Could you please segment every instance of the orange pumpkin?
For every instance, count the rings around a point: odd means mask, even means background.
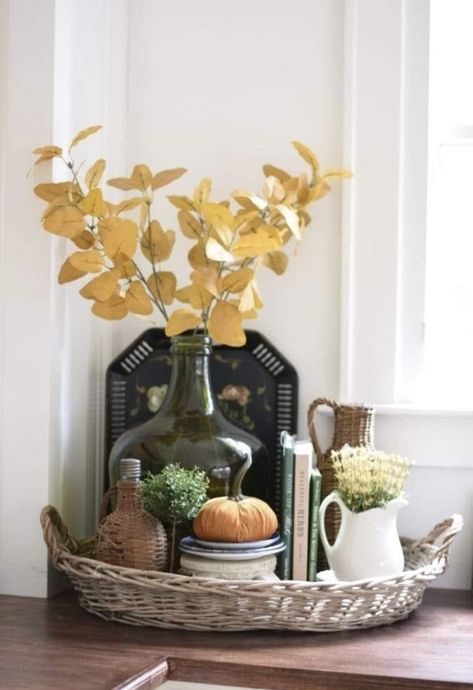
[[[196,537],[210,541],[238,543],[266,539],[271,537],[277,529],[278,523],[275,513],[267,503],[255,497],[246,497],[241,494],[241,485],[244,476],[251,465],[251,458],[250,455],[235,476],[229,496],[213,498],[209,500],[202,506],[193,523],[193,529]]]

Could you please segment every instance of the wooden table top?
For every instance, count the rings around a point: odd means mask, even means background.
[[[0,688],[7,690],[137,690],[143,688],[153,690],[167,679],[282,690],[396,690],[428,688],[432,690],[473,689],[473,600],[470,592],[429,590],[421,607],[407,620],[383,627],[340,633],[288,633],[274,632],[204,633],[136,627],[104,621],[80,609],[72,592],[47,600],[0,596]]]

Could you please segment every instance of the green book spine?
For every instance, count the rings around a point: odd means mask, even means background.
[[[294,461],[294,448],[295,438],[286,432],[281,433],[282,457],[281,490],[280,533],[286,544],[286,549],[279,555],[278,570],[278,575],[283,580],[291,579],[292,575],[292,529],[293,507],[293,483]]]
[[[311,475],[310,502],[310,517],[309,540],[309,550],[308,573],[307,579],[314,582],[317,578],[317,557],[319,526],[319,510],[321,494],[321,475],[319,469],[313,469]]]

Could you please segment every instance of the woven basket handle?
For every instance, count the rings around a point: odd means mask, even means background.
[[[100,513],[99,518],[100,522],[109,514],[112,503],[115,500],[117,492],[117,485],[114,485],[106,491],[102,499],[100,507]]]
[[[56,565],[58,559],[64,552],[71,553],[77,552],[79,548],[78,542],[73,538],[58,512],[53,506],[48,505],[42,510],[40,519],[43,532],[44,539],[49,549],[54,564]]]
[[[321,449],[317,435],[316,430],[315,420],[317,408],[321,406],[326,406],[331,408],[334,412],[338,406],[336,402],[330,399],[321,397],[314,400],[309,407],[307,419],[309,433],[319,462],[324,454]],[[334,435],[332,438],[329,448],[324,452],[327,452],[332,447]]]
[[[404,542],[409,544],[409,548],[413,549],[424,544],[429,544],[433,545],[436,541],[440,541],[438,549],[433,555],[432,560],[436,560],[443,555],[448,561],[448,555],[451,544],[456,535],[460,532],[463,526],[463,519],[461,515],[457,514],[453,515],[439,523],[424,537],[418,540],[412,540],[404,539]]]

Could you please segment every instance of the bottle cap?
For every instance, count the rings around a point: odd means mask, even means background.
[[[139,480],[141,475],[141,462],[139,459],[131,458],[125,458],[120,460],[120,478],[127,480]]]

